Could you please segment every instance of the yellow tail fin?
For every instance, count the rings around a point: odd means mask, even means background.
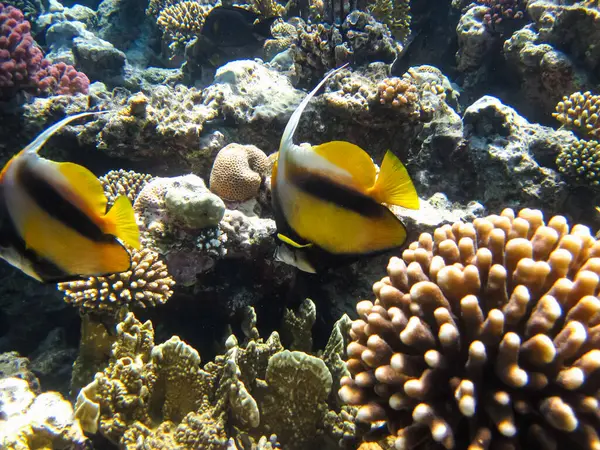
[[[120,239],[126,244],[136,249],[141,248],[139,229],[136,222],[133,208],[129,200],[126,196],[119,196],[116,200],[113,206],[105,216],[110,228],[107,232],[113,234]]]
[[[391,151],[387,151],[382,162],[381,168],[374,186],[369,190],[369,194],[378,202],[396,205],[411,209],[419,209],[419,199],[412,181],[406,169],[402,163]]]

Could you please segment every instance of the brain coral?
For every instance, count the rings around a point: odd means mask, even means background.
[[[107,276],[91,277],[84,281],[67,282],[58,284],[58,289],[64,292],[65,301],[87,310],[113,312],[122,307],[146,307],[164,303],[170,298],[175,281],[171,278],[166,266],[159,257],[158,253],[148,249],[132,250],[132,265],[129,271]]]
[[[260,149],[252,145],[229,144],[219,151],[213,165],[210,176],[210,190],[225,200],[234,201],[244,201],[255,197],[258,193],[262,180],[266,176],[269,169],[269,163],[267,155]]]
[[[350,376],[341,381],[340,397],[347,403],[360,406],[356,419],[365,422],[386,421],[398,449],[600,449],[598,406],[600,401],[600,301],[597,295],[600,279],[600,242],[592,237],[587,227],[577,224],[570,229],[565,217],[555,216],[545,225],[541,211],[523,209],[517,216],[510,210],[468,223],[457,223],[436,229],[433,236],[425,233],[404,252],[402,258],[392,257],[387,268],[388,276],[374,284],[375,302],[361,301],[356,307],[360,318],[352,323],[347,351]]]

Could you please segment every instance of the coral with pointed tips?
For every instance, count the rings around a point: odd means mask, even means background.
[[[58,290],[63,291],[65,301],[87,310],[103,312],[114,312],[122,307],[152,307],[166,302],[172,294],[172,288],[175,282],[171,277],[166,266],[157,253],[145,247],[140,250],[131,250],[131,270],[107,276],[90,277],[86,280],[58,283]]]
[[[160,29],[167,35],[169,41],[185,42],[200,34],[204,24],[205,18],[212,8],[210,5],[203,5],[195,1],[182,1],[166,7],[160,11],[157,19],[157,23]]]
[[[112,170],[99,178],[103,186],[105,195],[107,198],[109,206],[113,204],[116,198],[125,194],[133,205],[139,194],[147,183],[153,179],[153,175],[137,173],[131,170],[127,171],[122,169],[118,170]]]
[[[349,376],[342,380],[339,394],[346,403],[359,406],[357,420],[364,422],[385,421],[394,435],[396,449],[577,448],[590,450],[600,447],[600,419],[596,412],[600,396],[600,301],[596,295],[600,284],[600,242],[593,238],[588,228],[581,225],[570,227],[564,217],[555,216],[545,224],[541,211],[525,209],[516,214],[510,210],[468,223],[457,223],[436,229],[433,235],[425,233],[404,252],[401,258],[393,257],[387,268],[388,276],[374,284],[375,302],[361,300],[356,307],[360,319],[353,321],[350,335],[352,342],[347,346]]]
[[[600,185],[600,143],[594,139],[589,141],[581,139],[577,141],[558,154],[556,161],[559,171],[563,174],[584,185],[596,188]]]
[[[600,95],[593,95],[589,90],[583,93],[577,92],[572,94],[568,97],[563,97],[563,100],[556,105],[556,109],[552,116],[565,126],[577,132],[584,137],[588,136],[595,137],[600,137],[600,123],[599,119],[600,99]]]

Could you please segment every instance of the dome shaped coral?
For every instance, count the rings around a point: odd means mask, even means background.
[[[245,201],[255,197],[258,193],[262,180],[267,174],[269,167],[268,157],[262,150],[252,145],[229,144],[219,151],[213,165],[210,176],[210,190],[224,200],[233,201]]]
[[[388,276],[374,284],[375,302],[363,301],[356,306],[360,319],[353,322],[347,351],[350,376],[343,379],[339,393],[343,401],[360,407],[356,419],[366,422],[385,421],[394,435],[396,449],[553,449],[564,448],[595,449],[600,447],[598,406],[600,402],[600,301],[597,296],[600,279],[600,243],[592,237],[587,227],[576,225],[570,230],[565,217],[553,217],[546,226],[540,211],[525,209],[516,216],[511,210],[466,224],[458,223],[436,229],[433,236],[425,233],[403,253],[402,258],[392,258],[387,268]]]

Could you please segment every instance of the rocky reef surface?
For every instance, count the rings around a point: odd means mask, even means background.
[[[600,221],[596,208],[600,203],[600,55],[595,46],[600,34],[598,1],[522,0],[379,0],[360,2],[251,0],[238,3],[260,22],[274,18],[268,39],[249,38],[245,45],[223,46],[207,41],[203,28],[207,16],[222,3],[179,0],[17,1],[0,3],[0,157],[4,163],[43,130],[66,116],[86,111],[106,112],[64,127],[43,149],[44,157],[81,163],[99,176],[110,205],[120,194],[132,201],[141,235],[142,249],[132,251],[132,268],[127,272],[44,286],[1,263],[0,270],[0,448],[45,449],[385,449],[599,448],[600,356],[600,247],[594,235]],[[276,260],[277,232],[271,201],[271,175],[282,132],[294,109],[325,74],[343,64],[349,65],[329,79],[304,112],[296,132],[296,142],[350,141],[366,150],[377,165],[389,149],[405,163],[422,203],[419,210],[390,207],[409,229],[405,248],[310,275]]]

